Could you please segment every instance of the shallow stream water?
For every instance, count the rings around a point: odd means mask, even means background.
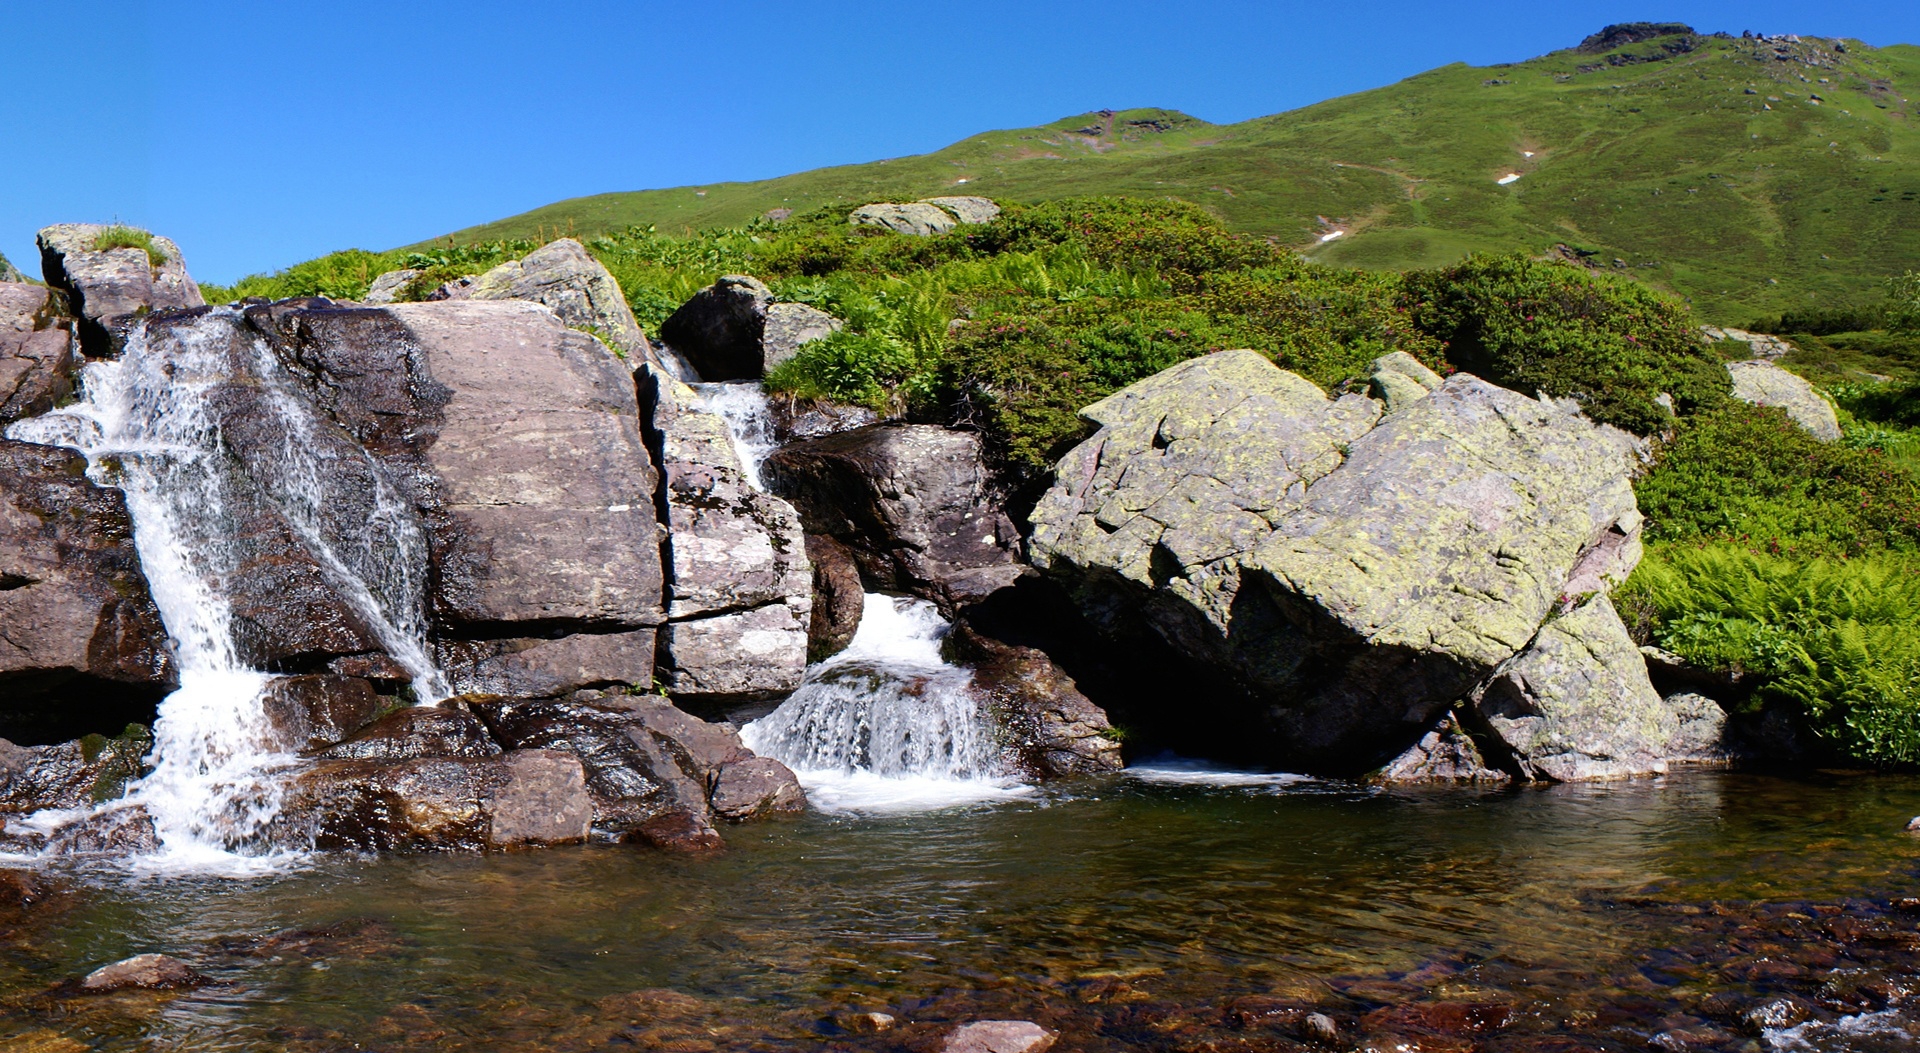
[[[1200,775],[1165,765],[989,804],[909,815],[828,814],[728,830],[729,850],[701,859],[623,847],[585,847],[485,856],[322,857],[278,876],[232,879],[43,872],[39,901],[0,915],[0,1049],[453,1050],[932,1048],[953,1020],[1019,1017],[1062,1031],[1062,1049],[1298,1049],[1300,1008],[1326,1012],[1348,1049],[1915,1049],[1900,1008],[1920,964],[1916,876],[1920,842],[1903,827],[1920,809],[1920,779],[1840,774],[1787,778],[1707,773],[1612,785],[1502,791],[1384,791],[1344,784]],[[193,991],[78,997],[70,982],[96,966],[146,950],[185,957],[217,982]],[[882,1034],[860,1034],[847,1011],[885,1011],[900,1025]]]

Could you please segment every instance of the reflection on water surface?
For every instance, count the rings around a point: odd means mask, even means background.
[[[1291,1048],[1302,1045],[1298,1009],[1319,1008],[1341,1024],[1347,1049],[1382,1034],[1418,1048],[1648,1048],[1863,1048],[1824,1024],[1901,1001],[1920,935],[1893,901],[1914,892],[1916,841],[1903,827],[1920,809],[1920,779],[1837,775],[1790,779],[1706,773],[1655,781],[1512,791],[1387,791],[1283,779],[1224,786],[1119,776],[981,807],[905,816],[823,816],[729,830],[730,851],[706,860],[607,846],[500,855],[323,859],[301,872],[247,881],[54,875],[72,886],[23,911],[0,910],[0,1036],[45,1049],[507,1049],[916,1048],[951,1020],[1013,1014],[1061,1029],[1068,1048]],[[178,954],[221,982],[193,992],[80,998],[57,986],[100,964],[146,950]],[[885,1009],[904,1023],[885,1035],[850,1034],[834,1021],[846,1009]],[[1747,1019],[1770,998],[1794,998],[1816,1021]]]

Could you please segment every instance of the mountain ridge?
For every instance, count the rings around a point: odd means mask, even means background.
[[[1920,140],[1910,96],[1920,92],[1920,47],[1819,38],[1666,32],[1679,24],[1627,24],[1605,28],[1578,45],[1529,60],[1478,67],[1453,62],[1385,86],[1242,122],[1218,125],[1171,109],[1096,110],[1038,126],[982,132],[930,153],[805,171],[769,179],[595,195],[561,201],[421,244],[600,232],[650,224],[668,233],[739,225],[776,211],[963,192],[1026,203],[1089,194],[1180,197],[1206,207],[1235,229],[1266,235],[1325,262],[1383,269],[1438,265],[1471,251],[1550,251],[1554,246],[1686,296],[1705,318],[1734,321],[1817,303],[1872,301],[1878,281],[1920,260]]]

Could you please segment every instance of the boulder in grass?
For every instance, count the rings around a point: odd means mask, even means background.
[[[1834,406],[1805,379],[1767,360],[1729,362],[1727,368],[1733,379],[1733,397],[1754,405],[1782,408],[1794,422],[1817,439],[1828,442],[1835,441],[1842,436]]]
[[[855,209],[849,215],[849,223],[854,226],[872,226],[912,236],[927,236],[948,233],[958,224],[954,215],[934,204],[924,202],[904,203],[889,203],[868,204]]]
[[[116,355],[138,319],[154,312],[202,306],[206,302],[187,270],[180,248],[170,239],[121,225],[63,224],[43,228],[38,235],[44,277],[49,285],[64,292],[80,321],[80,336],[85,353],[92,358]]]
[[[652,359],[652,348],[635,318],[616,279],[576,240],[562,237],[518,260],[507,261],[475,278],[467,296],[474,300],[513,299],[540,303],[552,309],[567,326],[593,331],[634,365]]]

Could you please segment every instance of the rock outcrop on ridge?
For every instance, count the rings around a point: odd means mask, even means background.
[[[151,312],[200,306],[205,302],[196,283],[189,276],[181,250],[170,239],[151,235],[152,254],[144,247],[99,248],[102,237],[115,228],[97,224],[61,224],[42,229],[37,236],[46,283],[66,294],[79,320],[79,332],[86,355],[101,358],[116,354],[131,326]]]
[[[1033,512],[1033,563],[1066,585],[1088,618],[1119,638],[1152,639],[1243,700],[1244,732],[1262,737],[1268,759],[1301,770],[1357,773],[1385,763],[1431,731],[1447,709],[1527,651],[1509,673],[1540,689],[1532,709],[1580,705],[1578,678],[1636,674],[1618,663],[1575,673],[1549,619],[1569,603],[1568,582],[1621,580],[1638,559],[1639,516],[1629,481],[1630,447],[1565,404],[1539,401],[1462,374],[1384,415],[1381,403],[1356,394],[1334,399],[1252,351],[1227,351],[1190,361],[1129,387],[1083,411],[1100,430],[1061,460],[1055,484]],[[1619,718],[1612,741],[1594,744],[1577,713],[1568,709],[1543,724],[1513,724],[1509,748],[1548,775],[1575,770],[1544,758],[1566,752],[1594,759],[1589,774],[1655,770],[1673,723]],[[1625,638],[1609,606],[1590,604],[1578,618],[1595,623],[1585,637]],[[1613,698],[1657,707],[1643,667]]]

